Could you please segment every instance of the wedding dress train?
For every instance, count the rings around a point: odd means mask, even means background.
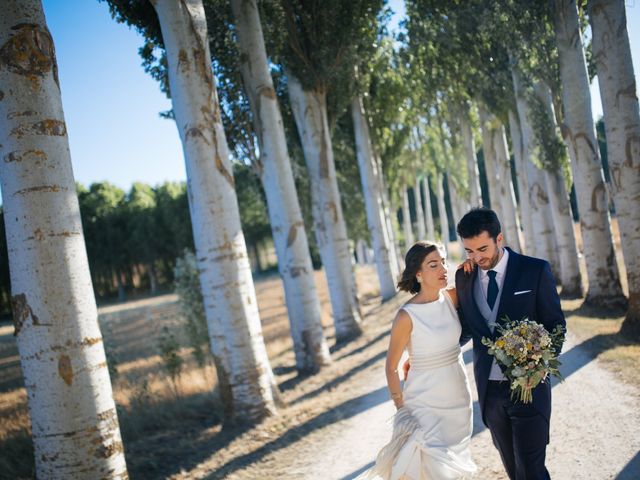
[[[444,480],[465,478],[475,473],[476,467],[471,458],[469,447],[472,430],[472,399],[459,344],[461,329],[457,313],[451,300],[446,292],[441,292],[438,300],[424,304],[407,304],[402,307],[411,317],[412,329],[408,349],[411,367],[403,388],[403,407],[398,410],[394,418],[392,440],[379,452],[374,466],[357,479],[412,480]]]

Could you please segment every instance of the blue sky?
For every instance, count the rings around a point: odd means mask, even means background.
[[[43,0],[47,22],[55,43],[62,93],[62,99],[69,136],[73,167],[76,180],[86,185],[99,181],[108,181],[128,190],[133,182],[140,181],[154,185],[167,180],[176,181],[185,179],[184,159],[178,133],[173,121],[160,118],[158,114],[171,108],[170,101],[161,93],[157,83],[142,70],[138,49],[142,44],[142,38],[133,30],[112,20],[106,4],[95,0]],[[640,77],[640,0],[627,0],[628,27],[637,80]],[[599,117],[602,113],[598,89],[592,88],[594,115]],[[391,8],[402,16],[404,12],[402,0],[391,0]]]

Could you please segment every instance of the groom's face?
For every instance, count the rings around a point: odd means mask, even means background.
[[[494,239],[490,236],[488,232],[484,231],[477,236],[468,238],[463,238],[462,242],[468,257],[483,270],[490,270],[497,264],[500,258],[501,250],[501,244],[503,237],[502,232]]]

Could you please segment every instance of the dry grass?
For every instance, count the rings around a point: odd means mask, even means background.
[[[111,367],[116,367],[117,372],[112,381],[131,478],[160,478],[173,472],[181,457],[190,457],[195,445],[214,435],[222,447],[246,428],[241,426],[221,434],[222,410],[215,391],[216,379],[215,369],[210,365],[200,369],[186,347],[179,352],[184,361],[182,372],[175,384],[170,381],[158,351],[158,340],[163,326],[169,325],[184,345],[188,342],[182,336],[182,320],[175,302],[175,295],[137,301],[124,305],[101,308],[99,319]],[[33,478],[33,454],[26,398],[12,326],[2,325],[0,329],[0,411],[2,422],[0,429],[0,478]],[[277,275],[270,275],[256,280],[256,289],[268,354],[279,384],[291,391],[282,395],[286,402],[300,381],[293,366],[295,362],[281,283]],[[363,312],[367,313],[378,300],[378,288],[374,267],[361,267],[356,272]],[[328,294],[323,272],[316,272],[316,281],[321,302],[323,325],[327,336],[331,341],[333,333]],[[303,378],[312,389],[321,388],[326,376]],[[176,462],[167,466],[167,458],[173,458]]]

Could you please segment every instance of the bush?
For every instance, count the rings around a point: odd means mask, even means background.
[[[193,354],[199,366],[203,367],[209,360],[209,339],[197,265],[195,255],[190,250],[185,249],[183,256],[177,259],[174,271],[175,281],[175,290],[179,297],[180,310],[186,321],[186,334]]]

